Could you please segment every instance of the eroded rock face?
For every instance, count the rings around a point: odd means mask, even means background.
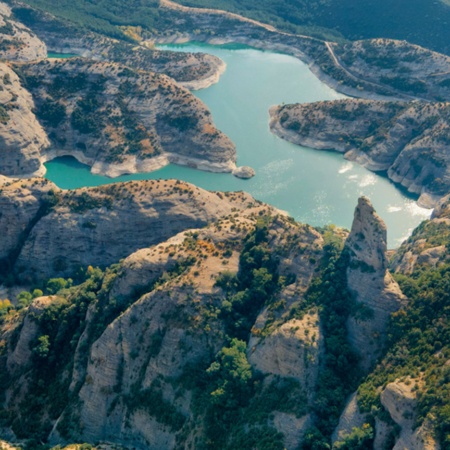
[[[255,368],[263,373],[295,378],[299,380],[306,392],[313,393],[318,375],[320,359],[324,350],[323,333],[320,327],[318,313],[305,315],[302,320],[293,319],[288,321],[268,336],[262,339],[254,336],[250,340],[248,346],[249,361]]]
[[[52,296],[40,297],[34,300],[28,309],[27,314],[23,322],[18,341],[13,350],[8,355],[6,365],[8,370],[11,374],[15,374],[19,373],[32,365],[32,345],[35,344],[38,337],[39,328],[36,322],[35,318],[39,317],[45,310],[56,298]]]
[[[416,429],[414,428],[417,411],[417,395],[413,388],[415,384],[421,382],[416,379],[410,379],[405,382],[398,380],[388,384],[381,394],[381,402],[388,412],[395,423],[400,426],[401,432],[393,450],[439,450],[440,446],[433,436],[433,430],[430,422],[426,419],[421,426]]]
[[[1,201],[0,227],[2,231],[0,246],[0,260],[3,266],[3,270],[7,271],[11,264],[14,264],[14,254],[20,250],[20,245],[21,241],[26,235],[26,231],[31,231],[34,221],[39,220],[40,215],[44,212],[45,206],[49,199],[48,193],[57,187],[50,182],[44,179],[35,179],[31,181],[13,181],[6,177],[0,177]]]
[[[235,210],[244,210],[255,201],[246,194],[232,194],[232,202],[222,194],[208,192],[183,182],[173,181],[153,181],[116,184],[104,187],[64,192],[55,188],[54,205],[36,218],[40,203],[31,192],[36,183],[40,196],[54,184],[45,183],[41,188],[38,180],[23,182],[15,182],[4,186],[0,199],[5,199],[10,205],[8,210],[3,209],[0,220],[10,224],[6,229],[10,238],[0,241],[0,253],[7,257],[14,249],[16,253],[12,263],[15,271],[24,280],[47,279],[55,275],[70,276],[79,266],[98,265],[104,267],[117,261],[136,250],[161,242],[187,228],[203,226]],[[20,186],[24,184],[30,186],[30,195],[24,197],[24,192]],[[22,203],[29,204],[29,208],[17,209]],[[25,235],[20,234],[32,222]]]
[[[351,231],[344,248],[349,257],[347,276],[348,287],[356,302],[356,309],[348,321],[349,340],[361,358],[361,366],[367,371],[373,364],[378,356],[385,339],[385,331],[390,314],[398,310],[407,300],[387,269],[388,265],[386,254],[386,227],[367,198],[361,197],[358,202]]]
[[[46,132],[36,118],[34,113],[35,103],[30,93],[22,87],[19,78],[11,68],[4,63],[0,63],[0,105],[0,149],[1,155],[0,174],[10,176],[20,176],[29,175],[39,170],[41,163],[41,154],[50,144]]]
[[[357,391],[350,396],[350,397],[340,417],[338,425],[333,433],[332,439],[333,444],[352,432],[353,428],[360,428],[365,423],[366,419],[366,415],[360,412],[358,405],[357,398]]]

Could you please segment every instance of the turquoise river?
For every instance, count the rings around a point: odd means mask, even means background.
[[[201,44],[161,46],[161,48],[180,51],[206,52],[220,57],[227,65],[227,69],[217,84],[195,93],[211,110],[216,126],[230,137],[237,146],[238,165],[248,165],[256,169],[256,176],[249,180],[240,180],[229,174],[218,174],[172,165],[152,173],[126,175],[113,179],[91,174],[88,167],[69,157],[58,158],[46,164],[47,172],[46,177],[65,189],[98,185],[127,180],[178,178],[206,189],[227,191],[244,190],[250,193],[256,198],[286,211],[297,220],[317,226],[333,223],[340,226],[350,227],[357,198],[362,195],[368,196],[387,225],[389,247],[396,247],[423,220],[429,217],[430,211],[418,207],[412,198],[405,195],[388,180],[344,159],[342,154],[313,150],[291,144],[273,135],[268,126],[270,106],[283,103],[300,103],[335,99],[343,97],[318,80],[304,63],[290,56],[235,46],[220,47]]]

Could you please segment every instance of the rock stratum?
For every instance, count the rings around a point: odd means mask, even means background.
[[[345,158],[359,163],[371,170],[385,172],[391,180],[406,188],[411,192],[420,196],[419,201],[424,206],[431,207],[450,190],[449,153],[450,137],[448,124],[450,111],[448,103],[388,102],[349,99],[329,102],[273,107],[271,111],[271,130],[279,136],[294,143],[318,149],[333,150],[344,153]]]

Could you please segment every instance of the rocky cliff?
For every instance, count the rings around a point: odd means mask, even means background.
[[[450,142],[448,125],[449,109],[448,103],[412,103],[386,102],[348,99],[331,102],[322,102],[300,105],[289,105],[271,108],[271,128],[274,133],[294,143],[318,149],[330,149],[344,153],[346,158],[357,162],[374,171],[386,171],[390,179],[406,188],[412,193],[420,195],[419,203],[429,207],[434,206],[439,198],[445,195],[450,189],[449,163],[447,150]]]
[[[50,144],[47,134],[36,118],[34,112],[35,104],[31,95],[22,85],[16,73],[6,63],[0,63],[0,138],[1,154],[0,173],[4,175],[22,175],[31,173],[39,169],[40,165],[41,154]]]
[[[12,427],[19,436],[25,436],[27,427],[37,427],[42,436],[49,432],[51,442],[106,440],[138,449],[188,447],[191,442],[201,443],[208,436],[218,442],[208,421],[209,414],[225,413],[234,407],[217,394],[217,404],[203,397],[229,372],[213,374],[222,352],[236,352],[229,339],[233,334],[250,338],[241,349],[244,367],[255,374],[242,389],[242,407],[247,409],[246,426],[231,421],[234,431],[228,438],[237,445],[239,432],[248,437],[261,428],[281,445],[294,449],[312,422],[307,405],[312,401],[323,351],[323,333],[315,307],[301,317],[293,313],[300,303],[316,271],[323,243],[322,235],[308,226],[296,224],[274,210],[240,193],[227,195],[208,193],[181,182],[162,181],[117,185],[99,189],[53,193],[59,200],[43,218],[36,223],[23,244],[17,263],[23,266],[20,277],[32,274],[55,276],[65,272],[52,263],[57,246],[65,248],[58,261],[71,265],[74,255],[82,256],[85,245],[86,257],[80,264],[107,264],[141,248],[103,273],[91,267],[86,271],[87,281],[55,296],[36,299],[23,315],[7,322],[3,336],[9,346],[2,360],[9,375],[6,402],[18,417]],[[36,403],[26,400],[31,394],[35,400],[46,398],[47,407],[38,418],[24,411]],[[44,390],[36,391],[36,382],[49,370],[54,373]],[[18,184],[4,185],[3,195],[12,197]],[[67,324],[60,328],[51,318],[54,313]],[[34,198],[45,195],[44,187],[37,186]],[[58,406],[52,403],[56,392],[58,397],[66,400]],[[260,303],[256,311],[249,302],[249,298]],[[241,273],[244,263],[255,268]],[[32,252],[40,253],[35,265]],[[78,248],[69,249],[69,240]],[[251,284],[242,284],[249,275]],[[248,309],[245,316],[240,301]],[[264,411],[257,415],[250,415],[255,410]],[[54,359],[61,351],[66,356]]]
[[[356,302],[356,307],[348,322],[349,340],[358,353],[365,372],[369,370],[380,356],[384,346],[388,321],[392,313],[398,311],[405,303],[406,299],[399,287],[392,277],[388,270],[388,263],[386,255],[386,227],[384,223],[374,210],[369,200],[364,197],[359,199],[356,209],[351,231],[343,250],[348,254],[347,285]]]

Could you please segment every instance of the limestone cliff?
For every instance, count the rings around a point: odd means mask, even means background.
[[[396,312],[407,300],[387,269],[388,263],[386,255],[386,227],[384,223],[374,210],[368,198],[362,197],[358,201],[350,234],[346,241],[344,251],[348,256],[347,283],[356,303],[356,310],[348,321],[349,340],[357,352],[361,360],[361,365],[366,372],[370,369],[381,354],[385,340],[386,327],[391,313]]]
[[[41,154],[50,144],[47,134],[33,113],[35,106],[32,96],[22,85],[16,73],[6,63],[0,63],[0,150],[1,154],[0,173],[9,176],[30,174],[39,169],[40,165]]]
[[[271,108],[271,130],[281,137],[294,143],[318,149],[329,149],[344,153],[346,159],[358,162],[373,171],[386,171],[391,180],[403,186],[413,193],[420,195],[419,202],[425,206],[434,206],[439,198],[446,194],[450,188],[450,170],[448,146],[450,142],[448,121],[450,109],[447,103],[416,103],[386,102],[348,99],[330,102],[323,102],[301,105],[289,105]]]

